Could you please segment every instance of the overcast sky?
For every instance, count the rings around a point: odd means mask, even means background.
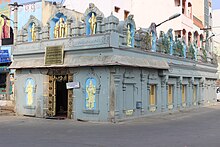
[[[215,11],[215,9],[220,9],[220,0],[212,0],[212,7]]]

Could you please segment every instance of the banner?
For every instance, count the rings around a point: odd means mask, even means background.
[[[0,17],[1,15],[0,20],[0,29],[1,39],[10,38],[10,9],[8,5],[11,1],[12,0],[0,0]]]

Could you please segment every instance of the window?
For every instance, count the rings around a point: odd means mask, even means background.
[[[182,104],[185,103],[186,103],[186,85],[182,85]]]
[[[120,8],[116,6],[115,5],[114,10],[116,13],[119,13]]]
[[[175,6],[180,6],[180,0],[175,0]]]
[[[150,98],[149,103],[152,107],[152,105],[156,105],[156,85],[150,85]]]
[[[172,105],[173,103],[173,85],[168,85],[168,100],[167,101],[168,105]]]
[[[130,12],[126,10],[124,10],[124,20],[127,18]]]
[[[0,88],[6,88],[6,73],[1,73],[0,76]]]

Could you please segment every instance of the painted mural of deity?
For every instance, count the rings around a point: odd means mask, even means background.
[[[96,102],[95,98],[96,90],[96,80],[91,78],[87,80],[86,83],[86,109],[91,110],[97,109],[96,108]]]
[[[26,96],[26,105],[29,106],[33,105],[34,90],[34,84],[35,86],[34,82],[35,83],[33,79],[29,78],[26,80],[26,86],[25,90]]]

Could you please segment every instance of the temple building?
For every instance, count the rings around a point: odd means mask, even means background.
[[[152,23],[149,28],[137,29],[134,15],[130,15],[123,21],[119,21],[119,19],[112,14],[106,17],[104,15],[95,4],[90,3],[85,12],[81,15],[76,12],[57,5],[50,17],[43,24],[41,19],[37,19],[33,14],[18,32],[13,54],[14,59],[9,69],[16,69],[15,79],[16,114],[20,115],[50,118],[62,117],[77,120],[102,121],[116,122],[121,120],[145,116],[157,113],[180,110],[207,104],[216,103],[215,86],[217,67],[216,61],[213,57],[207,60],[206,51],[202,54],[197,54],[197,48],[192,46],[186,51],[186,44],[180,40],[175,40],[173,36],[173,29],[171,28],[166,32],[157,33],[155,23]]]

